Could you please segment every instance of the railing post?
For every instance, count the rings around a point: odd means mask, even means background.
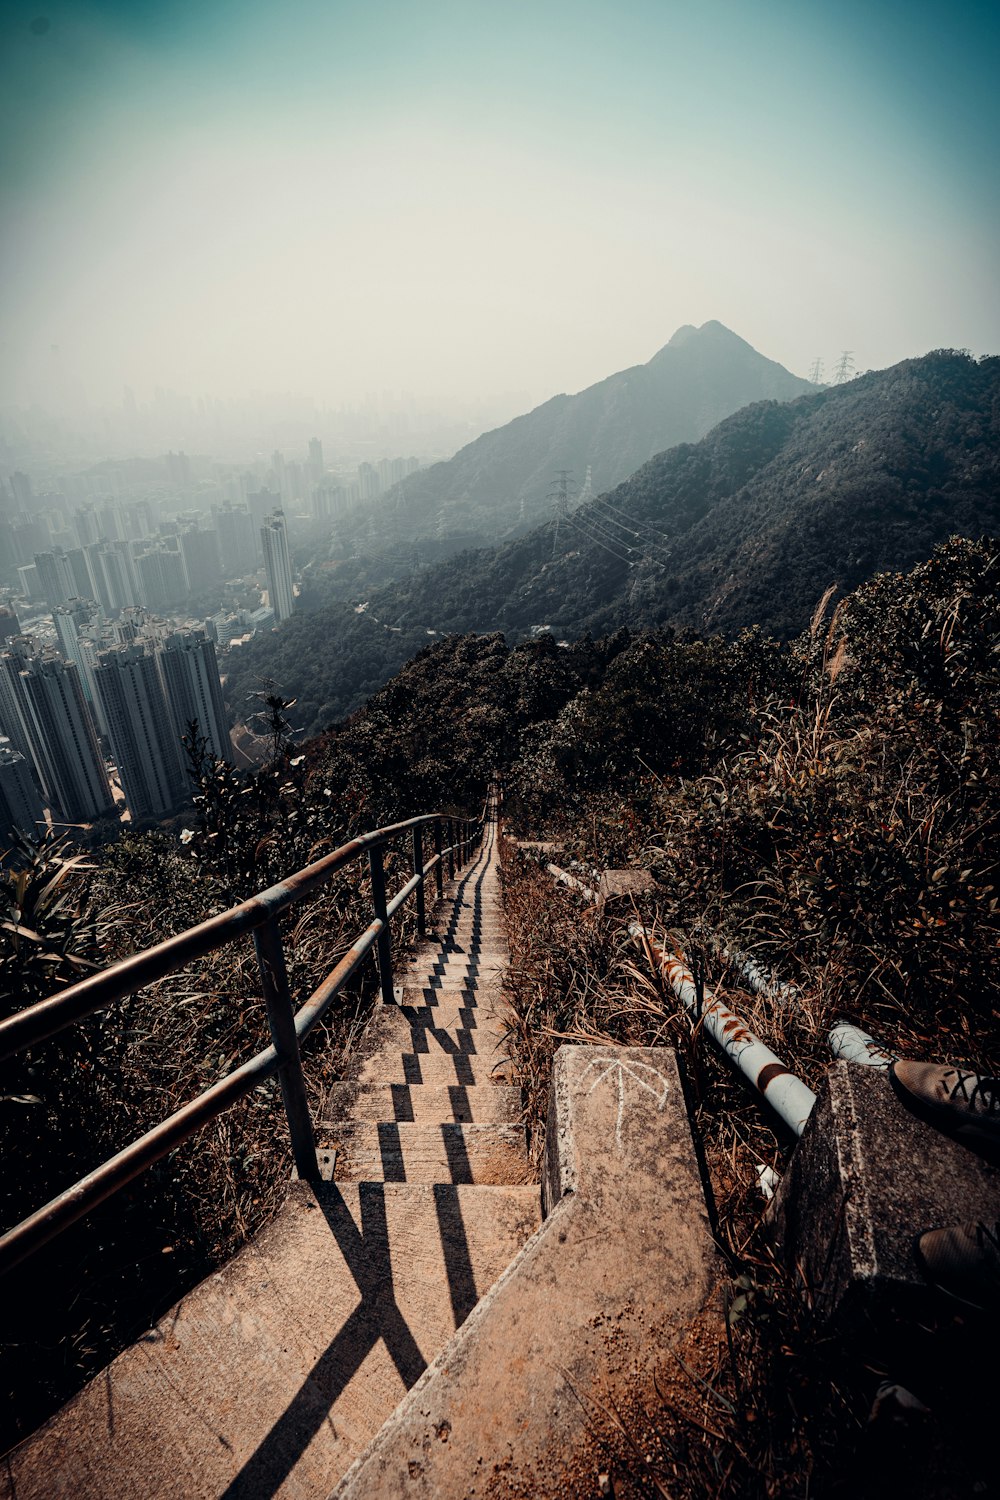
[[[383,924],[376,943],[381,994],[383,1003],[389,1005],[394,1003],[389,922],[387,910],[382,848],[378,846],[369,850],[369,860],[374,914]]]
[[[437,857],[437,862],[435,866],[435,876],[437,896],[441,898],[443,891],[443,873],[441,856],[442,852],[442,837],[441,824],[439,820],[434,823],[433,833],[435,853]]]
[[[447,824],[448,864],[449,862],[449,880],[453,881],[455,877],[455,820],[449,818]]]
[[[320,1175],[298,1041],[295,1031],[294,1015],[277,917],[272,915],[254,934],[254,943],[258,961],[272,1041],[279,1060],[279,1077],[284,1107],[288,1121],[293,1156],[299,1177],[307,1181],[318,1181]]]
[[[424,892],[422,828],[418,825],[412,829],[412,845],[413,873],[420,876],[420,883],[416,886],[415,897],[417,933],[423,939],[426,935],[425,890]]]

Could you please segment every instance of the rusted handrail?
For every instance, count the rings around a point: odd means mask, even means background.
[[[471,859],[488,817],[489,799],[480,819],[455,821],[440,813],[426,814],[362,835],[254,897],[150,949],[122,961],[0,1023],[0,1059],[37,1045],[70,1025],[250,932],[254,935],[273,1044],[237,1068],[0,1237],[0,1276],[114,1193],[265,1080],[279,1073],[295,1163],[300,1177],[316,1180],[319,1171],[301,1064],[301,1045],[371,950],[377,945],[382,998],[390,1003],[393,999],[389,926],[392,917],[415,891],[418,895],[418,927],[423,933],[423,891],[426,878],[433,873],[440,893],[442,865]],[[299,1010],[293,1012],[277,919],[279,913],[311,893],[367,850],[372,858],[374,919]],[[381,851],[392,839],[413,830],[413,875],[390,900],[385,897]],[[435,854],[424,863],[420,834],[428,826],[435,834]],[[453,824],[453,841],[442,847],[441,829]]]

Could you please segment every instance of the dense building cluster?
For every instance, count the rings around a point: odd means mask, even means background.
[[[195,724],[207,752],[226,760],[233,760],[214,643],[202,629],[179,630],[137,608],[125,609],[114,622],[102,615],[95,601],[75,599],[53,611],[62,649],[41,645],[32,635],[11,633],[2,642],[0,676],[0,823],[6,833],[15,828],[31,834],[45,819],[45,808],[55,823],[91,824],[116,817],[126,809],[133,821],[161,819],[177,811],[186,799],[189,784],[183,739]]]

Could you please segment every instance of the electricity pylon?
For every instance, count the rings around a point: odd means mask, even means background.
[[[854,374],[854,364],[853,351],[844,350],[838,362],[835,374],[835,384],[845,383]]]
[[[554,532],[552,556],[555,556],[561,519],[568,515],[569,504],[568,489],[569,480],[572,476],[572,471],[568,469],[559,469],[549,491],[549,497],[553,505]]]

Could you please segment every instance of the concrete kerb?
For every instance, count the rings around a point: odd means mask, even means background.
[[[338,1500],[400,1500],[405,1495],[423,1500],[517,1494],[545,1497],[593,1495],[605,1458],[601,1428],[608,1410],[653,1402],[653,1375],[705,1314],[712,1317],[719,1268],[675,1057],[670,1049],[563,1046],[555,1056],[543,1188],[548,1216],[333,1492]]]
[[[1000,1167],[915,1116],[897,1099],[884,1070],[838,1060],[829,1068],[814,1109],[768,1213],[770,1235],[785,1264],[796,1269],[820,1315],[844,1328],[892,1309],[916,1313],[931,1294],[915,1258],[914,1241],[923,1230],[979,1219],[992,1223],[1000,1214]]]

